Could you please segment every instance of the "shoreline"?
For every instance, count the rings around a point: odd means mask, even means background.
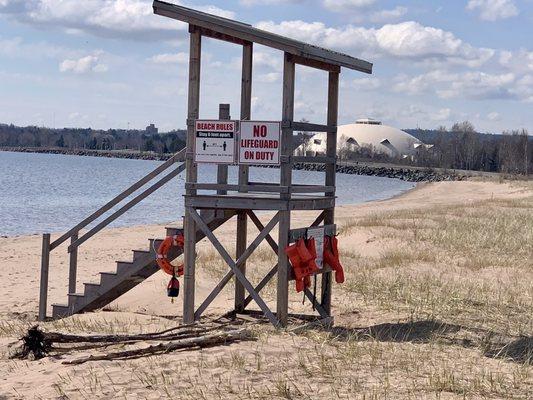
[[[370,176],[384,177],[403,180],[409,182],[461,181],[467,178],[469,174],[463,172],[451,171],[435,168],[425,168],[400,165],[370,165],[369,163],[349,162],[343,162],[337,164],[336,172],[344,174]],[[128,159],[133,159],[149,161],[167,161],[173,154],[160,154],[149,152],[137,152],[117,150],[66,149],[62,148],[43,148],[21,147],[0,147],[0,151],[20,153],[51,154],[97,157]],[[293,170],[320,171],[324,171],[324,164],[312,163],[302,163],[298,162],[293,164]],[[263,166],[266,168],[277,168],[277,166]]]
[[[399,199],[425,186],[429,182],[417,182],[414,187],[404,190],[399,193],[393,195],[393,196],[382,199],[369,200],[358,203],[349,203],[335,206],[337,207],[357,207],[362,205],[382,202],[386,202],[392,200]],[[169,226],[177,222],[175,221],[164,221],[166,222],[143,224],[124,225],[118,226],[108,226],[102,230],[106,231],[129,229],[139,229],[155,227],[162,227]],[[16,239],[26,237],[42,236],[42,233],[23,233],[19,234],[11,235],[0,234],[0,239]],[[52,235],[62,235],[66,230],[62,230],[60,231],[56,231],[48,232]],[[260,214],[264,214],[266,212],[260,212]]]

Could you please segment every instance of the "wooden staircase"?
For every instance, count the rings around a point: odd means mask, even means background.
[[[156,255],[155,251],[164,239],[149,239],[148,250],[133,250],[133,261],[117,261],[115,272],[100,272],[100,283],[84,283],[84,293],[68,293],[68,304],[52,304],[52,318],[62,318],[75,314],[94,310],[105,306],[139,284],[159,270],[156,261]],[[202,216],[211,229],[216,229],[235,214],[231,212],[217,213],[206,209]],[[166,235],[173,235],[183,230],[179,227],[166,227]],[[170,259],[174,259],[183,253],[177,249],[168,254]],[[199,229],[196,234],[197,242],[205,236]]]

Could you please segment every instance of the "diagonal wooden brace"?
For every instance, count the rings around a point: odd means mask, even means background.
[[[310,290],[306,287],[304,292],[306,296],[312,303],[322,318],[330,317]],[[278,265],[276,264],[267,274],[256,287],[255,291],[259,293],[275,275],[277,273]],[[255,224],[259,231],[263,231],[265,228],[257,216],[251,209],[246,212],[254,224]],[[270,235],[266,235],[266,239],[273,251],[277,254],[278,250],[278,245]],[[323,210],[317,217],[311,225],[311,227],[317,226],[324,220],[325,214]],[[250,295],[244,300],[244,307],[246,307],[253,299]]]
[[[326,311],[318,301],[315,296],[308,288],[304,288],[304,292],[306,297],[311,301],[314,306],[314,307],[318,312],[322,318],[325,318],[330,317]]]
[[[273,325],[277,326],[279,322],[263,300],[257,293],[254,288],[244,275],[237,267],[248,258],[264,239],[279,221],[279,212],[274,216],[265,228],[243,253],[236,262],[234,261],[194,208],[188,207],[190,214],[198,226],[208,238],[231,269],[199,308],[195,314],[195,318],[199,317],[208,305],[220,292],[227,283],[233,274],[251,295],[263,312]]]
[[[255,288],[255,292],[259,293],[268,283],[276,274],[278,269],[278,264],[276,264],[265,276]],[[261,233],[265,228],[261,221],[253,211],[254,210],[247,210],[247,213],[252,222],[253,222]],[[268,234],[265,239],[268,243],[276,255],[279,248],[277,244],[273,238]],[[325,214],[323,210],[317,217],[311,225],[313,227],[318,226],[324,219]],[[244,309],[248,306],[253,299],[250,295],[244,300]],[[322,308],[315,298],[315,309],[317,309],[322,316],[322,314],[318,307]],[[314,301],[310,298],[309,298],[312,302]]]

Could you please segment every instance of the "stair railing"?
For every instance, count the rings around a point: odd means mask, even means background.
[[[47,233],[43,234],[42,246],[39,309],[38,317],[41,322],[46,319],[49,273],[50,253],[70,238],[70,244],[68,248],[69,255],[69,278],[68,293],[76,293],[77,277],[78,249],[82,244],[148,196],[160,188],[186,169],[184,161],[187,148],[184,148],[124,191],[55,240],[51,243],[51,235]],[[179,166],[127,202],[85,233],[80,238],[80,231],[118,205],[124,200],[178,162],[183,162]]]

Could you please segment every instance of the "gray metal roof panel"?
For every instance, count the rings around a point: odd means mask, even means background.
[[[367,73],[372,73],[372,63],[356,58],[346,54],[302,42],[253,27],[252,25],[217,16],[185,7],[157,0],[154,0],[153,7],[155,14],[161,15],[195,25],[242,39],[258,43],[309,59],[323,61],[331,64],[356,70]]]

